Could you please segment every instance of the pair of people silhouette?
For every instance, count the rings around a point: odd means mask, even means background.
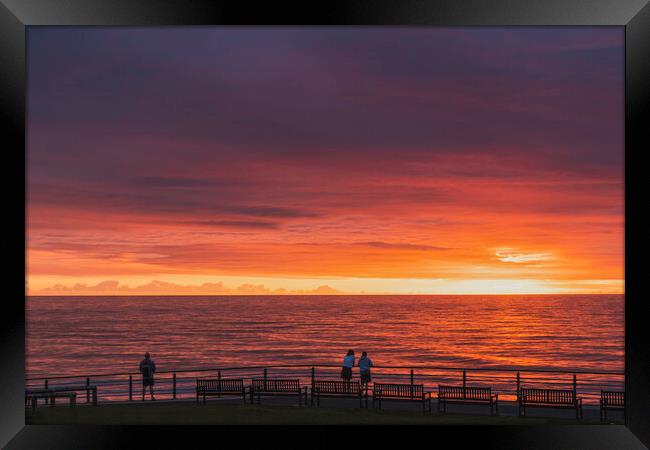
[[[358,366],[360,371],[360,379],[362,384],[367,385],[371,380],[371,374],[370,370],[373,365],[372,360],[368,357],[367,352],[364,351],[358,362]],[[352,369],[355,365],[355,353],[351,348],[347,353],[343,360],[342,368],[340,377],[349,382],[352,378]]]

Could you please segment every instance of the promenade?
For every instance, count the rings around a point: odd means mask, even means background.
[[[584,409],[584,419],[576,420],[572,411],[553,410],[529,411],[528,417],[518,417],[516,405],[512,402],[503,402],[499,407],[499,415],[491,416],[482,407],[466,405],[448,408],[447,413],[437,413],[435,399],[432,413],[424,413],[416,406],[404,402],[384,403],[382,410],[360,408],[355,400],[343,399],[329,399],[319,407],[298,407],[288,398],[267,398],[259,405],[244,404],[231,398],[210,400],[206,405],[199,405],[187,399],[175,400],[120,402],[103,403],[96,407],[83,405],[70,409],[65,403],[52,408],[44,406],[26,416],[27,424],[161,424],[330,424],[334,425],[377,424],[397,424],[432,425],[441,424],[530,425],[556,424],[577,425],[600,425],[598,408],[591,406]],[[622,413],[612,413],[607,423],[623,424]]]
[[[547,370],[524,368],[460,368],[421,366],[373,367],[373,382],[385,383],[422,384],[425,390],[432,392],[432,412],[423,413],[418,402],[384,401],[381,410],[372,408],[372,382],[369,391],[369,408],[360,408],[358,399],[342,398],[323,398],[319,407],[307,405],[299,408],[294,397],[263,397],[261,405],[242,404],[242,400],[230,397],[210,397],[206,405],[196,405],[196,379],[243,379],[247,386],[252,378],[295,379],[309,390],[315,380],[336,380],[340,369],[337,365],[309,365],[258,366],[177,370],[161,370],[156,373],[155,393],[156,401],[151,401],[148,392],[143,402],[141,380],[138,373],[116,373],[27,379],[27,389],[79,387],[76,407],[69,408],[66,400],[60,400],[54,408],[40,402],[35,412],[26,407],[27,423],[238,423],[361,423],[420,423],[424,424],[467,423],[495,424],[572,423],[599,423],[599,396],[601,390],[624,390],[624,373]],[[529,408],[526,417],[518,417],[517,392],[523,387],[572,390],[583,402],[583,419],[577,420],[572,409]],[[446,414],[437,412],[437,389],[439,384],[449,385],[490,387],[499,397],[499,415],[490,416],[490,408],[484,405],[448,405]],[[98,406],[92,406],[83,386],[93,386],[97,389]],[[609,423],[623,423],[623,412],[615,411],[608,415]]]

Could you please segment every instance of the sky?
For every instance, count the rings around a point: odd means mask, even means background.
[[[575,28],[277,27],[114,28],[29,27],[28,35],[26,292],[30,295],[222,294],[309,294],[372,293],[427,294],[624,293],[624,36],[622,27]]]

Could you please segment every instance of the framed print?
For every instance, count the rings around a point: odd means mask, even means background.
[[[405,2],[353,2],[304,6],[231,4],[226,2],[2,1],[2,111],[9,129],[7,193],[12,257],[5,306],[2,444],[10,448],[126,447],[137,438],[166,445],[222,435],[286,439],[289,426],[299,426],[308,435],[336,425],[372,425],[327,429],[352,431],[354,442],[396,433],[437,443],[442,435],[461,442],[480,424],[481,444],[497,448],[640,448],[649,443],[647,319],[640,282],[643,266],[641,156],[649,141],[646,132],[650,8],[644,0],[619,2]]]

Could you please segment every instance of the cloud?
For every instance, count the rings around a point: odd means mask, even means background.
[[[134,186],[153,188],[196,188],[203,187],[226,186],[231,186],[233,182],[231,181],[221,181],[214,179],[183,177],[168,177],[162,176],[154,177],[148,176],[150,177],[141,177],[135,178],[130,182]]]
[[[197,225],[213,227],[238,228],[263,229],[275,229],[279,228],[279,224],[275,222],[264,221],[222,220],[220,221],[214,220],[212,221],[199,221],[189,222],[189,223]]]
[[[262,217],[285,218],[294,218],[317,217],[321,215],[313,211],[303,210],[294,208],[265,206],[230,206],[222,208],[226,212],[239,214],[247,216]]]
[[[527,253],[518,251],[511,249],[500,249],[495,252],[496,259],[502,262],[520,264],[526,264],[537,263],[552,260],[553,256],[549,253]]]
[[[318,294],[337,294],[341,293],[341,292],[329,286],[325,285],[322,285],[317,288],[311,291],[311,293]]]
[[[343,292],[326,285],[322,285],[312,290],[290,290],[282,288],[271,289],[263,285],[246,283],[234,288],[228,287],[221,282],[207,282],[200,285],[182,285],[165,281],[153,280],[146,284],[133,287],[122,285],[116,280],[107,280],[91,286],[79,283],[72,286],[58,284],[36,291],[33,295],[288,295],[298,294],[309,295],[313,294],[328,295],[342,294]]]
[[[406,250],[438,251],[449,250],[450,248],[427,245],[418,244],[400,243],[390,243],[378,241],[374,241],[372,242],[362,242],[356,243],[356,245],[379,248],[385,249]]]

